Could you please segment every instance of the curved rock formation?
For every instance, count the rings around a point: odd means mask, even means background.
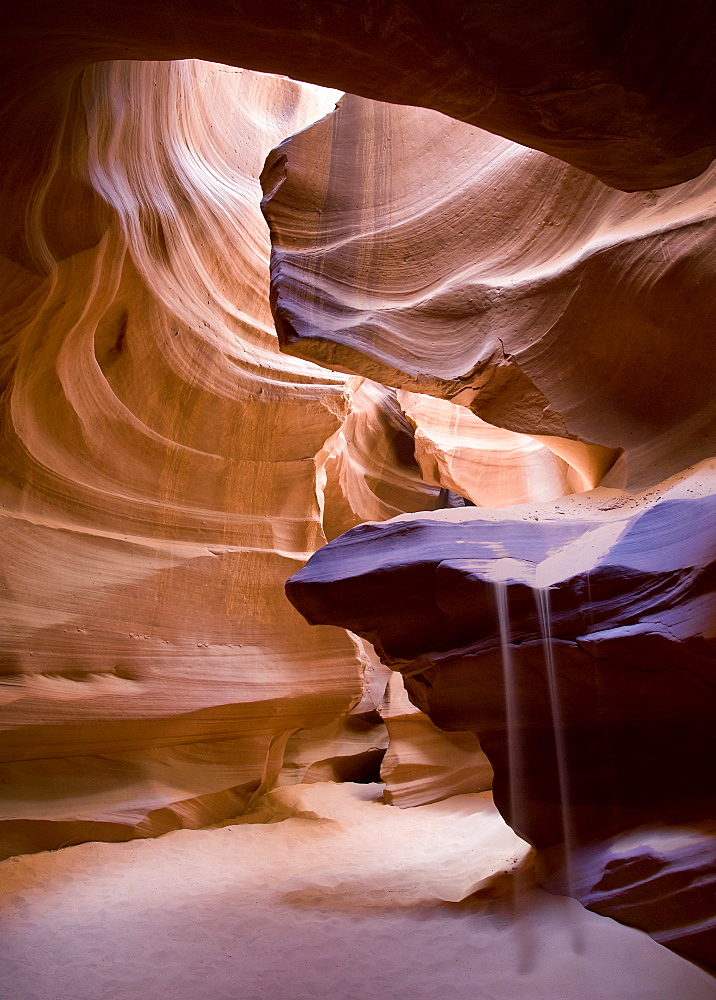
[[[10,855],[87,839],[123,839],[202,825],[240,813],[260,786],[329,777],[376,777],[389,735],[376,713],[387,681],[370,648],[353,636],[308,630],[283,599],[283,582],[318,546],[359,523],[439,507],[452,480],[427,482],[415,457],[414,430],[392,389],[279,354],[268,298],[269,239],[259,208],[259,171],[271,146],[334,107],[335,93],[204,62],[96,65],[78,83],[51,169],[37,197],[29,241],[51,271],[45,280],[6,259],[0,369],[4,420],[0,464],[3,655],[0,683],[0,750],[5,793],[0,825],[3,852]],[[57,261],[50,221],[74,216],[77,233],[96,244]],[[445,795],[452,782],[443,761]],[[66,186],[70,172],[83,185]],[[397,733],[392,753],[402,754]]]
[[[425,5],[417,0],[266,5],[255,0],[61,5],[28,0],[5,27],[0,87],[0,241],[3,304],[0,340],[0,778],[5,792],[0,834],[6,855],[93,838],[120,841],[223,820],[277,783],[375,777],[382,756],[389,797],[406,804],[490,781],[476,733],[495,768],[495,795],[504,814],[539,848],[542,880],[700,960],[713,955],[713,800],[706,763],[713,759],[713,493],[704,468],[639,497],[613,490],[582,494],[598,484],[644,490],[714,453],[716,359],[710,342],[714,245],[714,17],[708,5],[589,2]],[[374,640],[426,716],[387,698],[370,648],[346,626]],[[335,538],[288,587],[306,615],[345,628],[309,630],[282,598],[282,583],[328,538]],[[272,311],[267,278],[269,241],[258,207],[258,177],[267,152],[281,143],[263,172],[274,242]],[[216,63],[290,74],[355,92],[332,114],[336,94]]]
[[[539,848],[544,883],[637,927],[693,958],[714,962],[714,861],[711,715],[714,709],[713,476],[707,467],[681,477],[683,467],[710,458],[716,446],[716,357],[711,346],[715,171],[661,194],[627,195],[541,155],[421,109],[393,107],[346,95],[336,111],[274,150],[262,175],[265,213],[272,231],[272,305],[284,351],[400,387],[396,397],[415,432],[415,453],[424,479],[496,511],[453,511],[358,527],[323,550],[286,586],[290,598],[310,621],[344,626],[374,642],[384,662],[401,671],[413,701],[443,730],[476,732],[495,769],[495,801],[514,827]],[[384,773],[401,759],[397,747],[385,755]],[[600,483],[632,490],[584,493]],[[511,621],[496,616],[497,605],[511,608]],[[534,503],[562,497],[558,508]]]
[[[712,99],[716,78],[711,58],[716,36],[712,7],[704,0],[684,4],[636,0],[627,6],[615,0],[555,0],[538,4],[525,0],[487,4],[478,0],[445,0],[439,7],[417,0],[351,0],[272,4],[257,0],[206,0],[199,6],[189,0],[159,0],[152,4],[107,2],[99,6],[87,0],[74,0],[71,9],[42,0],[28,0],[6,19],[1,92],[5,95],[0,162],[18,190],[27,193],[28,172],[14,167],[18,152],[34,170],[42,169],[48,133],[62,113],[65,96],[82,66],[102,60],[196,58],[291,76],[384,101],[430,107],[558,157],[625,189],[650,189],[680,182],[702,172],[714,157],[716,128]],[[6,238],[11,245],[22,239],[22,213],[18,210]]]
[[[512,827],[543,851],[544,877],[595,906],[657,934],[660,940],[701,960],[714,962],[714,845],[711,822],[716,799],[712,771],[716,742],[713,726],[716,680],[714,588],[716,466],[711,462],[639,497],[604,489],[562,500],[558,505],[526,505],[495,511],[465,508],[359,526],[320,550],[287,584],[287,596],[310,622],[344,626],[374,642],[384,662],[402,671],[411,700],[442,729],[475,731],[495,770],[494,799]],[[632,865],[613,860],[620,852],[603,843],[614,835],[650,826],[675,827],[674,839],[690,834],[689,850],[655,860],[649,835],[633,838]],[[613,891],[627,887],[637,892],[638,906]]]
[[[390,739],[385,724],[376,712],[352,714],[338,719],[326,726],[311,730],[300,730],[289,739],[285,749],[282,768],[275,786],[324,782],[354,782],[365,784],[379,780],[381,765]]]
[[[569,455],[568,442],[546,440],[505,430],[486,423],[466,408],[435,397],[400,391],[397,399],[415,431],[414,444],[416,458],[425,480],[451,490],[481,507],[498,508],[530,501],[534,502],[552,499],[593,488],[600,477],[600,471],[581,465],[579,452]]]
[[[414,426],[407,418],[394,390],[369,380],[349,379],[350,408],[339,429],[327,441],[317,457],[317,481],[324,533],[329,540],[349,528],[368,520],[386,520],[400,513],[435,509],[441,506],[440,489],[449,485],[435,476],[426,481],[425,471],[416,460]]]
[[[713,298],[706,292],[714,277],[716,171],[663,193],[617,193],[572,167],[426,110],[387,106],[347,95],[335,113],[281,145],[269,158],[262,179],[266,193],[264,210],[272,230],[272,290],[276,323],[284,351],[406,389],[439,396],[464,404],[489,423],[521,433],[542,436],[595,485],[625,450],[610,483],[642,490],[711,455],[716,448],[716,362],[710,332],[714,322]]]
[[[282,597],[283,580],[324,540],[315,461],[350,409],[351,390],[345,378],[280,355],[272,327],[267,288],[268,238],[259,210],[258,172],[271,145],[332,107],[336,95],[292,82],[200,63],[122,64],[96,66],[85,73],[59,150],[75,159],[58,159],[46,181],[43,212],[36,213],[32,239],[52,257],[42,221],[55,210],[53,181],[71,167],[103,206],[98,217],[83,216],[83,198],[73,206],[88,234],[107,224],[97,245],[55,264],[45,281],[7,262],[0,469],[3,634],[0,703],[3,798],[1,833],[5,854],[47,848],[82,839],[123,839],[208,823],[240,812],[260,783],[279,771],[285,739],[298,728],[326,725],[360,699],[365,654],[352,636],[306,628]]]
[[[493,770],[474,733],[468,732],[449,732],[439,730],[425,714],[409,701],[401,676],[394,672],[390,677],[385,698],[379,710],[387,728],[389,740],[379,773],[386,786],[384,796],[386,802],[403,808],[407,808],[445,799],[453,795],[486,791],[492,787]]]

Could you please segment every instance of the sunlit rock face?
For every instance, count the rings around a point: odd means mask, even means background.
[[[412,702],[441,730],[475,732],[495,771],[495,801],[514,828],[538,847],[543,881],[699,960],[714,963],[716,944],[713,899],[716,846],[713,833],[714,699],[713,474],[716,368],[712,345],[715,171],[663,193],[621,194],[565,164],[429,111],[385,105],[346,95],[336,111],[272,151],[262,175],[263,209],[272,233],[272,305],[284,352],[399,387],[395,397],[412,429],[421,477],[485,509],[412,516],[356,528],[324,549],[287,584],[289,598],[310,622],[344,626],[372,641],[384,662],[402,673]],[[411,757],[406,745],[387,749],[382,771],[396,782]],[[390,793],[410,801],[410,781]],[[408,733],[408,711],[391,725]]]
[[[27,243],[42,275],[5,258],[2,364],[1,551],[4,576],[0,739],[5,787],[1,850],[10,854],[86,839],[122,839],[207,824],[242,811],[260,787],[330,778],[377,778],[389,742],[383,777],[396,802],[427,802],[451,793],[489,788],[490,770],[474,737],[443,738],[424,715],[404,719],[382,702],[387,678],[369,646],[345,632],[309,629],[283,598],[283,583],[318,546],[359,524],[463,502],[498,505],[557,496],[594,484],[575,458],[558,455],[552,444],[488,426],[464,408],[280,354],[269,305],[269,237],[260,209],[259,174],[270,148],[334,108],[336,93],[204,62],[96,64],[77,78],[50,166],[28,209]],[[79,251],[55,241],[57,220],[71,220]]]
[[[450,487],[436,476],[428,480],[416,456],[414,425],[408,418],[395,390],[363,378],[352,378],[348,382],[351,398],[349,411],[336,432],[327,441],[316,459],[318,488],[323,528],[329,540],[349,528],[369,520],[383,521],[403,512],[416,512],[441,506],[440,489]]]
[[[270,157],[262,178],[266,196],[263,207],[272,230],[272,283],[275,319],[284,351],[406,389],[459,402],[492,425],[539,437],[582,473],[588,489],[610,472],[609,484],[644,490],[714,453],[716,363],[711,334],[715,319],[713,298],[706,290],[714,281],[716,171],[664,192],[624,194],[565,164],[435,113],[345,97],[336,112],[283,144]]]
[[[410,698],[440,729],[475,731],[495,770],[495,802],[515,829],[542,850],[543,877],[562,891],[572,891],[596,908],[655,933],[659,940],[701,959],[713,961],[714,799],[712,764],[716,754],[714,683],[716,676],[713,564],[716,548],[713,462],[705,464],[640,497],[604,488],[551,504],[524,505],[496,511],[463,508],[361,526],[325,546],[287,584],[288,597],[310,622],[344,626],[374,642],[384,662],[402,672]],[[630,845],[609,842],[618,832],[636,830]],[[659,836],[638,833],[646,827],[667,829],[658,848]],[[564,849],[575,876],[566,884]]]
[[[310,86],[198,62],[151,64],[123,62],[92,67],[77,81],[53,162],[30,213],[29,242],[49,273],[45,280],[12,262],[4,262],[2,441],[0,446],[2,655],[0,709],[3,797],[0,837],[6,854],[92,839],[119,839],[202,825],[241,812],[261,782],[269,786],[281,769],[286,741],[299,728],[328,726],[362,700],[371,702],[362,676],[369,659],[360,640],[336,630],[310,630],[283,597],[283,582],[325,539],[321,516],[326,508],[336,534],[362,520],[436,506],[440,488],[423,483],[413,456],[404,470],[392,449],[396,420],[404,437],[413,433],[390,393],[279,354],[268,301],[268,235],[259,208],[259,173],[270,147],[333,108],[336,95]],[[93,246],[57,261],[43,221],[70,214]],[[347,421],[367,453],[365,476],[354,488],[348,442],[337,443]],[[54,184],[70,171],[83,183],[73,188]]]
[[[438,398],[399,390],[398,399],[414,431],[415,454],[425,480],[451,490],[480,507],[499,508],[524,502],[554,499],[594,487],[601,477],[601,471],[589,463],[587,450],[570,452],[568,442],[515,433],[486,423],[466,408]]]
[[[601,4],[403,4],[241,3],[73,4],[73,10],[29,0],[6,28],[0,85],[0,241],[3,299],[0,345],[0,611],[1,850],[8,855],[89,839],[120,840],[213,823],[242,813],[272,786],[383,778],[389,800],[404,807],[491,784],[503,814],[539,848],[541,879],[701,960],[712,955],[713,830],[708,826],[713,676],[710,487],[705,469],[637,498],[599,485],[645,490],[714,453],[713,345],[713,37],[708,8]],[[356,92],[333,114],[334,93],[213,63],[125,61],[191,57],[279,72]],[[266,215],[273,229],[273,310],[269,304],[269,241],[258,207],[263,160],[276,146],[263,173]],[[385,662],[403,673],[412,708],[363,640],[345,626],[374,640]],[[310,629],[283,599],[283,581],[294,573],[291,595],[308,618],[344,627]],[[329,539],[335,539],[302,576],[295,571]],[[506,698],[506,661],[517,704]]]
[[[192,57],[279,73],[384,101],[429,107],[559,157],[627,191],[677,184],[703,171],[714,156],[716,128],[712,98],[716,75],[711,56],[716,40],[712,7],[704,0],[685,5],[669,0],[657,6],[647,0],[624,4],[608,0],[551,0],[546,4],[524,0],[487,4],[479,0],[444,0],[438,7],[420,0],[343,0],[340,4],[316,0],[275,5],[258,0],[157,0],[153,4],[75,1],[70,11],[63,5],[31,0],[14,8],[5,25],[2,66],[6,77],[1,88],[8,96],[1,135],[7,156],[0,151],[0,161],[21,184],[22,172],[13,171],[13,146],[31,146],[33,161],[42,163],[43,134],[59,113],[57,94],[69,87],[81,66],[105,59],[183,59]]]

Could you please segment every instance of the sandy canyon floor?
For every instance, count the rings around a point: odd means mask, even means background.
[[[586,911],[574,900],[550,895],[531,883],[529,850],[504,824],[487,793],[460,796],[405,811],[382,803],[382,786],[323,783],[282,788],[265,797],[254,814],[217,829],[175,832],[156,839],[118,844],[90,843],[58,851],[11,859],[0,865],[0,977],[3,1000],[175,1000],[403,1000],[705,1000],[716,998],[716,983],[709,975],[636,931]]]

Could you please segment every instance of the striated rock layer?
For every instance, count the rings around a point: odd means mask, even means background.
[[[81,86],[86,121],[62,139],[77,171],[103,200],[109,222],[97,245],[54,265],[49,276],[8,315],[9,380],[4,396],[1,482],[4,649],[2,682],[3,836],[5,852],[53,846],[74,838],[118,839],[204,823],[240,811],[270,766],[269,747],[299,726],[329,721],[360,695],[360,650],[346,634],[311,635],[279,597],[283,580],[322,540],[313,458],[339,426],[349,403],[343,379],[282,358],[277,352],[266,295],[267,240],[256,203],[256,177],[267,149],[291,128],[313,120],[331,107],[335,96],[301,85],[209,65],[116,63],[87,70]],[[39,222],[33,236],[39,247],[45,233]]]
[[[524,505],[497,511],[462,508],[360,526],[320,550],[287,584],[288,597],[310,622],[344,626],[374,642],[384,662],[402,673],[411,699],[441,729],[475,731],[495,770],[494,799],[514,829],[540,849],[544,880],[657,935],[659,940],[700,960],[715,962],[713,809],[714,805],[716,631],[714,587],[716,466],[708,462],[639,497],[604,489],[564,499],[557,505]]]
[[[516,4],[324,3],[272,6],[248,2],[60,5],[29,0],[6,26],[0,87],[0,196],[3,303],[0,339],[0,672],[1,850],[8,855],[95,837],[116,841],[214,822],[241,812],[273,784],[374,777],[380,762],[393,801],[417,802],[490,780],[476,734],[496,771],[495,797],[515,828],[539,847],[542,880],[700,960],[713,955],[711,790],[713,662],[711,493],[703,470],[641,498],[604,491],[545,509],[544,503],[600,484],[644,489],[713,453],[715,368],[711,343],[714,203],[713,17],[706,5]],[[328,537],[337,539],[291,587],[302,610],[375,639],[384,659],[402,671],[419,716],[383,692],[370,648],[345,629],[308,629],[282,598],[282,584]],[[359,92],[329,117],[336,94],[211,64],[126,61],[192,56],[278,71]],[[274,241],[273,308],[287,357],[277,352],[266,280],[269,244],[258,208],[258,176],[267,152],[295,133],[270,159],[264,177]],[[561,158],[562,163],[472,128],[475,124]],[[423,104],[449,113],[386,106],[364,98]],[[600,182],[630,191],[681,184],[660,194],[620,195]],[[427,509],[418,519],[355,527]],[[487,510],[428,513],[467,502]],[[315,579],[339,552],[339,571]]]
[[[662,193],[625,194],[551,158],[430,111],[385,105],[346,95],[334,113],[283,144],[270,155],[262,179],[266,196],[263,205],[272,233],[272,290],[274,315],[284,351],[412,391],[439,396],[463,404],[488,423],[538,438],[583,477],[580,489],[593,487],[610,471],[609,485],[644,489],[715,453],[716,355],[713,350],[715,230],[716,171]]]
[[[391,804],[407,808],[445,799],[453,795],[486,791],[492,787],[493,770],[474,733],[470,732],[448,732],[438,729],[425,714],[409,701],[401,675],[392,672],[387,688],[385,698],[379,709],[380,716],[384,719],[389,739],[380,770],[380,777],[385,783],[384,800]]]
[[[121,64],[93,66],[78,82],[54,161],[38,194],[30,236],[51,272],[45,280],[6,260],[3,310],[0,475],[1,652],[0,721],[3,797],[0,838],[5,855],[91,838],[115,840],[206,824],[240,812],[261,783],[270,784],[282,766],[284,745],[294,730],[329,725],[361,699],[367,655],[360,641],[342,631],[309,629],[283,598],[283,582],[325,538],[321,509],[328,503],[344,513],[338,532],[361,520],[434,505],[440,489],[421,483],[417,464],[403,474],[390,447],[397,411],[388,391],[352,405],[355,381],[279,354],[267,294],[269,239],[259,209],[258,173],[271,146],[332,108],[336,94],[293,82],[201,63]],[[417,500],[383,508],[349,488],[350,458],[342,454],[343,474],[318,475],[329,442],[365,412],[374,490],[406,474]],[[56,261],[44,221],[66,213],[83,229],[88,248]],[[69,170],[85,187],[55,186]]]
[[[260,787],[330,778],[376,780],[390,739],[392,760],[412,761],[415,719],[404,728],[377,715],[388,676],[370,648],[352,634],[308,629],[283,598],[283,583],[318,546],[358,524],[463,501],[445,499],[485,457],[493,428],[463,435],[458,457],[448,444],[455,407],[425,416],[420,397],[280,354],[268,296],[269,237],[259,209],[259,172],[271,146],[332,108],[337,94],[293,82],[198,62],[155,64],[121,63],[94,66],[78,79],[55,154],[28,216],[30,243],[50,274],[45,279],[4,258],[4,330],[0,343],[2,446],[0,457],[0,556],[3,573],[0,694],[1,851],[9,855],[89,839],[115,840],[204,825],[242,812]],[[508,502],[515,488],[535,498],[573,475],[570,467],[528,438],[495,450],[483,487]],[[411,796],[421,802],[477,786],[463,779],[467,758],[454,758],[427,719],[421,716],[421,775],[410,771]],[[49,224],[70,217],[87,248],[59,254]],[[416,434],[433,435],[430,471]],[[546,471],[533,472],[535,448]],[[462,409],[462,423],[478,420]]]
[[[601,477],[602,470],[587,463],[587,450],[570,452],[569,443],[561,439],[541,439],[537,436],[515,433],[486,423],[465,407],[457,406],[450,401],[400,390],[397,398],[414,431],[415,456],[425,480],[451,490],[480,507],[499,508],[529,501],[549,500],[593,488]]]

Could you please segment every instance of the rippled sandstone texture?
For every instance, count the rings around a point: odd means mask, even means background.
[[[715,170],[667,191],[626,195],[544,155],[422,109],[394,107],[346,95],[335,112],[274,150],[262,175],[264,210],[272,232],[272,305],[284,351],[398,386],[397,398],[415,432],[415,454],[423,476],[493,511],[459,511],[357,528],[324,549],[286,588],[290,598],[309,621],[345,626],[373,641],[384,662],[403,673],[411,700],[441,729],[476,732],[495,772],[495,801],[517,830],[538,847],[543,881],[701,961],[716,962],[713,740],[715,606],[713,590],[714,522],[712,456],[716,447],[716,356],[712,346]],[[505,580],[516,697],[512,757],[508,748],[507,692],[496,612],[495,580]],[[568,778],[559,776],[554,699],[563,701]],[[540,634],[538,602],[551,602],[553,638],[546,646]],[[561,690],[550,694],[548,678],[551,655]]]
[[[517,832],[541,849],[542,878],[559,891],[572,892],[594,908],[654,933],[657,939],[688,955],[714,963],[715,840],[713,835],[716,686],[714,564],[716,553],[716,468],[711,461],[640,497],[604,489],[563,499],[558,505],[523,505],[496,511],[465,508],[359,526],[322,548],[287,584],[288,597],[310,622],[344,626],[372,641],[385,663],[402,673],[411,699],[442,729],[475,731],[495,771],[495,803]],[[563,732],[567,766],[560,776],[555,729]],[[503,586],[509,614],[499,621],[499,585]],[[500,632],[506,629],[511,667],[505,665]],[[553,657],[557,684],[550,694],[548,658]],[[539,601],[548,601],[549,626],[540,621]],[[515,692],[512,713],[507,706],[511,686]]]
[[[89,836],[112,839],[200,824],[243,809],[256,789],[281,779],[281,767],[335,766],[343,754],[316,756],[328,726],[334,750],[351,743],[342,717],[359,699],[365,717],[378,703],[361,673],[370,659],[357,641],[342,632],[309,633],[280,601],[280,583],[316,546],[353,524],[441,504],[438,487],[496,505],[594,487],[608,471],[614,484],[648,485],[711,452],[713,354],[700,336],[710,328],[710,175],[674,191],[623,200],[582,175],[494,139],[493,175],[514,159],[513,185],[525,190],[525,212],[494,188],[499,209],[485,235],[494,245],[510,219],[521,233],[500,251],[520,260],[477,300],[490,328],[499,312],[512,336],[538,329],[538,338],[475,346],[473,300],[445,300],[406,283],[431,332],[443,325],[439,370],[412,368],[404,343],[393,350],[395,378],[363,360],[345,366],[403,386],[401,392],[315,370],[277,356],[265,294],[266,245],[258,216],[241,194],[269,148],[331,107],[295,112],[308,91],[284,82],[272,95],[275,118],[242,106],[228,70],[190,66],[82,68],[101,59],[205,57],[332,83],[374,98],[423,103],[546,151],[623,189],[647,189],[694,178],[713,158],[713,39],[708,7],[640,4],[461,5],[286,4],[278,11],[262,3],[72,4],[72,8],[31,0],[7,24],[0,96],[0,166],[7,335],[3,335],[3,559],[7,663],[3,684],[9,851]],[[362,293],[339,302],[338,320],[377,309],[372,269],[382,253],[379,209],[397,193],[377,164],[397,135],[393,110],[357,151],[340,137],[331,153],[374,189],[362,205],[351,287]],[[516,445],[491,428],[468,430],[478,451],[506,454],[491,483],[474,482],[485,461],[462,450],[463,435],[404,389],[443,393],[494,422],[539,437]],[[626,867],[638,899],[645,868],[631,865],[630,844],[609,833],[610,877],[602,879],[604,851],[588,858],[591,888],[604,901]],[[421,224],[433,245],[405,256],[403,274],[431,273],[438,244],[426,210]],[[680,842],[646,873],[680,872]],[[549,197],[537,214],[531,198],[553,188],[572,213],[566,220]],[[334,334],[322,297],[313,295],[315,329]],[[527,224],[536,220],[567,235],[540,242]],[[451,192],[479,204],[479,193],[457,175]],[[492,140],[465,126],[469,150]],[[369,102],[352,99],[344,106],[370,118]],[[677,342],[687,332],[692,377]],[[429,185],[422,192],[428,209],[442,209]],[[582,240],[590,249],[584,261],[569,254]],[[526,236],[538,257],[519,257]],[[478,275],[496,278],[483,254]],[[421,132],[407,124],[413,151]]]
[[[537,436],[517,433],[488,424],[465,407],[454,405],[451,401],[416,393],[398,391],[398,400],[409,422],[414,427],[414,451],[424,479],[453,491],[479,507],[500,508],[528,501],[549,500],[593,488],[601,477],[600,465],[590,462],[587,449],[570,451],[569,443],[561,439],[542,439]]]
[[[348,634],[307,629],[283,598],[283,582],[317,547],[355,525],[469,500],[477,504],[547,499],[585,487],[585,474],[543,442],[488,426],[463,407],[324,369],[279,353],[268,300],[268,234],[259,210],[258,176],[271,145],[333,108],[335,95],[283,80],[198,62],[158,64],[124,62],[94,66],[77,80],[50,168],[31,203],[28,234],[35,258],[45,260],[46,278],[4,259],[2,514],[3,605],[2,754],[5,789],[1,831],[6,854],[84,839],[120,839],[205,824],[241,811],[260,786],[329,777],[376,777],[389,739],[392,745],[382,772],[390,795],[403,804],[489,787],[489,768],[473,737],[443,737],[426,717],[385,709],[385,724],[375,717],[387,683],[368,648]],[[89,247],[58,259],[46,225],[58,216],[74,219]]]
[[[609,484],[644,490],[716,451],[716,355],[713,349],[714,301],[708,290],[716,277],[716,170],[665,192],[627,194],[612,190],[575,168],[430,111],[389,106],[347,95],[333,114],[284,143],[269,157],[263,176],[264,210],[272,231],[272,291],[277,328],[284,351],[409,390],[439,396],[466,406],[488,423],[535,436],[583,474],[584,488],[593,487],[610,471]]]
[[[333,107],[336,94],[282,79],[197,62],[154,64],[126,62],[93,66],[77,82],[50,168],[32,203],[30,242],[50,271],[46,279],[4,259],[2,438],[0,449],[2,657],[0,712],[3,800],[0,836],[5,855],[85,839],[121,839],[210,823],[241,811],[262,782],[270,786],[282,766],[285,742],[296,729],[326,726],[362,699],[364,712],[376,708],[385,688],[362,688],[368,656],[360,641],[342,632],[309,629],[283,598],[283,582],[324,539],[323,512],[339,532],[362,520],[435,506],[440,488],[423,483],[413,457],[404,463],[396,440],[413,433],[390,391],[282,356],[278,350],[268,302],[268,235],[260,212],[258,175],[270,147]],[[93,246],[56,261],[43,220],[70,212]],[[359,476],[352,471],[350,449],[361,455]],[[79,182],[72,188],[62,183],[69,171]],[[351,442],[340,435],[348,420]]]

